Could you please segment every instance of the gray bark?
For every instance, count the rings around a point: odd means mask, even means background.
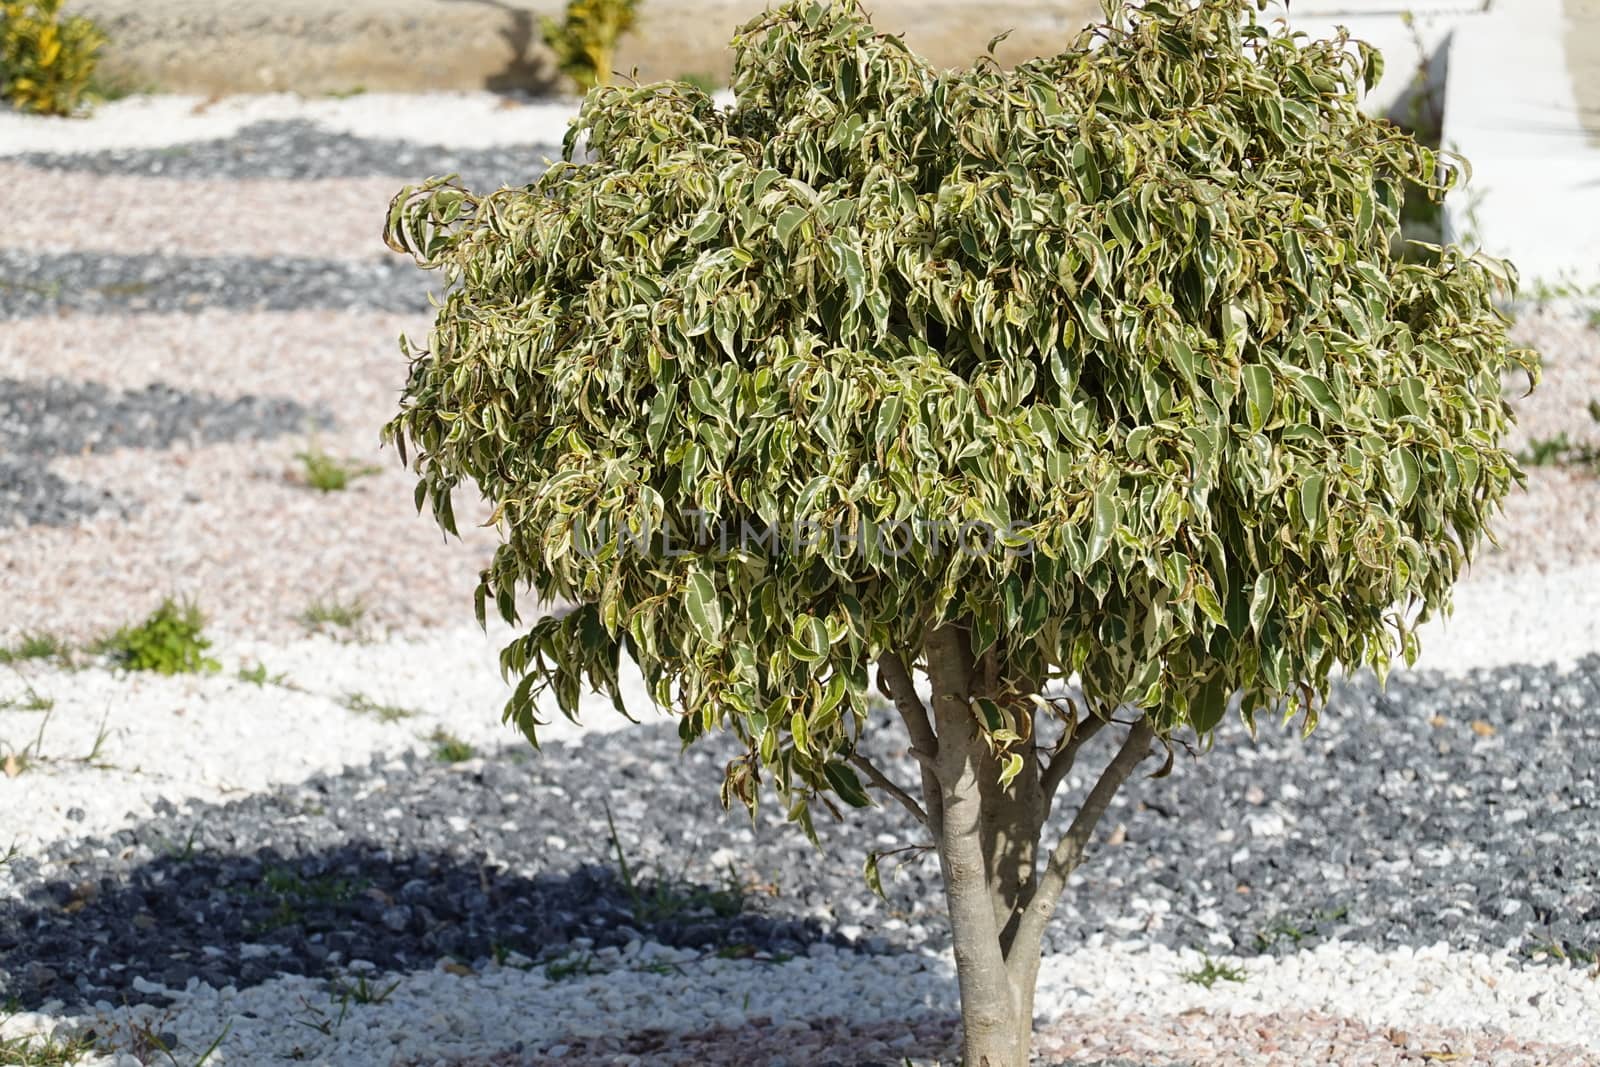
[[[1150,751],[1154,730],[1149,718],[1140,718],[1040,870],[1042,824],[1064,771],[1053,764],[1041,769],[1029,749],[1023,770],[1004,789],[998,785],[1000,766],[980,731],[971,703],[979,687],[992,688],[994,680],[977,674],[965,630],[945,626],[929,633],[924,650],[933,692],[931,709],[923,704],[913,688],[909,665],[915,658],[887,654],[879,662],[881,676],[912,738],[912,751],[922,765],[923,811],[938,850],[951,924],[963,1023],[962,1058],[967,1067],[1026,1067],[1030,1052],[1034,1001],[1044,927],[1113,795]]]

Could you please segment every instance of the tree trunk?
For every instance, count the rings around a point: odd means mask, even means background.
[[[943,873],[961,1001],[963,1063],[968,1067],[1026,1067],[1030,1057],[1034,1002],[1044,929],[1071,872],[1080,862],[1088,840],[1118,788],[1148,753],[1155,733],[1148,717],[1135,721],[1121,749],[1105,768],[1062,839],[1045,859],[1039,839],[1051,796],[1030,750],[1022,771],[1004,789],[998,785],[999,766],[980,731],[971,703],[976,683],[969,635],[960,627],[944,627],[929,633],[924,651],[933,692],[931,709],[915,698],[902,656],[885,659],[894,672],[893,695],[913,737],[913,750],[922,762],[924,802]]]
[[[1022,1024],[1000,941],[985,851],[980,769],[985,749],[970,708],[971,658],[968,636],[960,629],[944,628],[929,635],[927,654],[933,690],[933,723],[938,735],[934,774],[939,789],[942,817],[937,842],[951,923],[963,1022],[963,1058],[968,1067],[1024,1067],[1032,1017]]]

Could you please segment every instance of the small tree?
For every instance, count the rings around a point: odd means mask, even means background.
[[[542,691],[573,717],[584,685],[615,694],[621,658],[634,660],[688,743],[721,728],[745,749],[727,768],[722,797],[754,807],[765,782],[807,830],[816,804],[867,805],[871,789],[900,802],[938,847],[953,932],[968,1063],[1001,1066],[1026,1062],[1042,933],[1117,788],[1181,730],[1208,738],[1228,710],[1315,715],[1333,670],[1415,657],[1415,624],[1447,606],[1450,588],[1519,472],[1499,444],[1510,420],[1500,382],[1512,363],[1536,374],[1533,354],[1511,349],[1493,299],[1509,268],[1451,247],[1397,257],[1400,201],[1408,183],[1437,198],[1456,181],[1459,167],[1356,108],[1357,89],[1377,77],[1379,56],[1345,40],[1316,43],[1258,24],[1250,0],[1115,5],[1065,53],[1005,71],[986,59],[968,71],[937,72],[846,2],[798,2],[758,17],[736,36],[733,109],[682,83],[604,89],[588,97],[556,165],[530,186],[477,196],[445,180],[401,193],[388,216],[388,242],[443,272],[448,288],[426,351],[416,351],[400,414],[386,430],[420,474],[416,498],[452,531],[451,491],[471,479],[491,503],[503,541],[477,592],[513,623],[520,589],[576,607],[541,619],[503,651],[504,670],[522,679],[506,713],[533,740]],[[898,781],[858,750],[874,698],[873,668],[905,729],[920,781]],[[1058,838],[1045,824],[1083,745],[1102,730],[1122,740]]]

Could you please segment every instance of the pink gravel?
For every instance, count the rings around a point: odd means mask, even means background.
[[[8,534],[0,544],[0,577],[7,605],[0,631],[48,630],[83,638],[141,616],[168,594],[192,594],[220,625],[262,637],[296,633],[295,617],[315,598],[361,599],[373,630],[409,631],[470,618],[471,590],[497,539],[492,531],[470,529],[471,516],[486,514],[464,491],[457,501],[466,543],[444,544],[428,518],[414,514],[410,480],[393,453],[378,450],[378,430],[392,412],[407,369],[395,341],[401,333],[425,338],[429,316],[324,311],[234,313],[212,310],[192,315],[65,316],[11,321],[0,336],[0,376],[31,380],[58,376],[132,390],[153,383],[216,394],[285,396],[332,413],[340,427],[261,443],[102,454],[54,460],[52,470],[63,478],[105,488],[140,510],[128,521],[102,520],[67,529],[33,527]],[[1502,546],[1482,548],[1468,578],[1551,570],[1600,559],[1600,479],[1578,469],[1531,469],[1528,491],[1515,494],[1496,528]],[[382,469],[343,493],[317,494],[297,482],[295,454],[314,443],[325,451]],[[1587,367],[1600,364],[1600,336],[1554,321],[1552,368],[1554,391],[1579,396]],[[1530,425],[1544,433],[1565,409],[1553,403],[1526,409]]]
[[[334,260],[367,259],[391,255],[380,237],[389,201],[408,181],[387,177],[306,181],[262,179],[204,180],[110,176],[41,169],[0,161],[0,185],[16,203],[27,203],[28,211],[11,213],[3,239],[5,245],[37,252],[97,251],[111,253],[163,253],[192,256],[293,256]]]
[[[134,390],[152,382],[223,395],[285,395],[333,414],[339,427],[269,440],[150,451],[122,450],[53,460],[49,469],[66,480],[104,488],[137,510],[128,520],[104,518],[65,528],[34,526],[8,532],[0,542],[0,635],[40,629],[82,639],[141,617],[168,595],[192,595],[219,627],[253,636],[290,637],[303,630],[296,618],[316,599],[363,602],[366,632],[412,632],[471,619],[472,589],[497,540],[492,532],[473,528],[488,513],[464,490],[456,500],[463,541],[445,542],[429,517],[416,515],[411,496],[413,481],[392,450],[379,449],[379,427],[391,413],[407,368],[395,342],[400,332],[425,332],[425,317],[308,312],[155,316],[77,316],[9,322],[0,347],[0,375],[28,380],[57,376]],[[340,492],[320,493],[304,486],[296,454],[313,445],[332,455],[379,469]]]
[[[1192,1067],[1398,1067],[1431,1063],[1459,1064],[1465,1067],[1597,1067],[1600,1058],[1580,1047],[1521,1041],[1496,1030],[1468,1031],[1440,1027],[1376,1028],[1353,1019],[1289,1011],[1263,1015],[1222,1015],[1195,1011],[1172,1016],[1140,1016],[1109,1011],[1095,1014],[1070,1014],[1040,1026],[1035,1035],[1034,1063],[1056,1065],[1120,1059],[1150,1065],[1181,1064]],[[932,1014],[889,1023],[857,1023],[837,1016],[783,1021],[752,1019],[745,1027],[719,1027],[690,1032],[649,1030],[544,1043],[539,1049],[451,1060],[452,1067],[530,1067],[558,1063],[568,1067],[742,1067],[758,1063],[774,1067],[802,1067],[869,1062],[953,1067],[958,1061],[958,1019]]]

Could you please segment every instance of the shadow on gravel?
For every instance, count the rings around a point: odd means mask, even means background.
[[[909,817],[895,807],[864,808],[842,823],[819,817],[820,853],[767,802],[753,818],[719,809],[715,783],[737,748],[723,736],[683,749],[672,723],[658,721],[530,752],[519,746],[451,765],[419,750],[222,804],[157,805],[158,815],[102,840],[61,840],[43,860],[19,856],[2,876],[16,892],[0,902],[0,999],[141,1000],[132,980],[248,985],[280,972],[334,974],[360,958],[384,968],[430,967],[446,956],[470,966],[514,951],[565,974],[588,967],[587,950],[644,936],[676,945],[772,957],[827,940],[868,954],[942,951],[949,942],[935,863],[916,859],[884,871],[885,902],[862,884],[865,851],[917,842]],[[1384,951],[1443,942],[1460,951],[1564,954],[1574,960],[1600,940],[1600,717],[1600,656],[1565,672],[1523,665],[1457,677],[1397,673],[1382,692],[1367,675],[1339,685],[1313,736],[1263,721],[1254,740],[1237,722],[1221,727],[1212,752],[1179,759],[1170,779],[1129,783],[1048,933],[1049,952],[1069,952],[1096,935],[1227,954],[1289,956],[1334,940]],[[910,782],[917,771],[886,711],[872,718],[861,748],[892,777]],[[1084,768],[1106,759],[1116,739],[1106,735],[1084,750]],[[1066,783],[1073,799],[1089,788],[1087,773]]]
[[[154,983],[180,989],[194,978],[214,986],[249,987],[282,974],[337,977],[370,963],[383,972],[433,967],[442,961],[482,966],[491,961],[543,969],[553,979],[594,973],[593,950],[642,939],[734,958],[780,960],[830,936],[817,923],[765,916],[746,907],[757,886],[625,882],[614,870],[593,865],[528,877],[507,872],[480,856],[433,854],[399,855],[355,843],[292,858],[269,849],[246,855],[191,851],[175,842],[171,852],[130,871],[123,880],[110,876],[55,879],[30,889],[21,901],[0,902],[0,1002],[14,998],[26,1010],[56,998],[72,1003],[165,1003]]]
[[[61,380],[27,381],[0,377],[0,472],[0,528],[17,525],[64,525],[106,510],[123,510],[111,492],[68,483],[45,468],[49,459],[126,448],[165,450],[180,444],[200,445],[242,440],[260,440],[332,427],[333,419],[325,410],[308,408],[289,398],[252,396],[222,397],[153,384],[139,390],[118,391],[97,383]]]
[[[304,120],[275,120],[253,123],[229,137],[154,148],[123,149],[92,153],[32,153],[0,158],[43,169],[115,175],[180,179],[239,179],[320,180],[375,177],[395,178],[397,193],[401,184],[419,183],[430,176],[458,173],[470,188],[492,189],[504,184],[516,186],[531,182],[545,169],[544,160],[561,156],[560,144],[532,144],[463,148],[363,137],[334,131]]]
[[[393,257],[363,261],[329,261],[291,257],[212,256],[196,257],[150,253],[44,252],[0,248],[0,320],[55,314],[192,313],[213,308],[241,311],[287,311],[307,309],[370,310],[405,313],[428,311],[429,280],[410,263]]]

